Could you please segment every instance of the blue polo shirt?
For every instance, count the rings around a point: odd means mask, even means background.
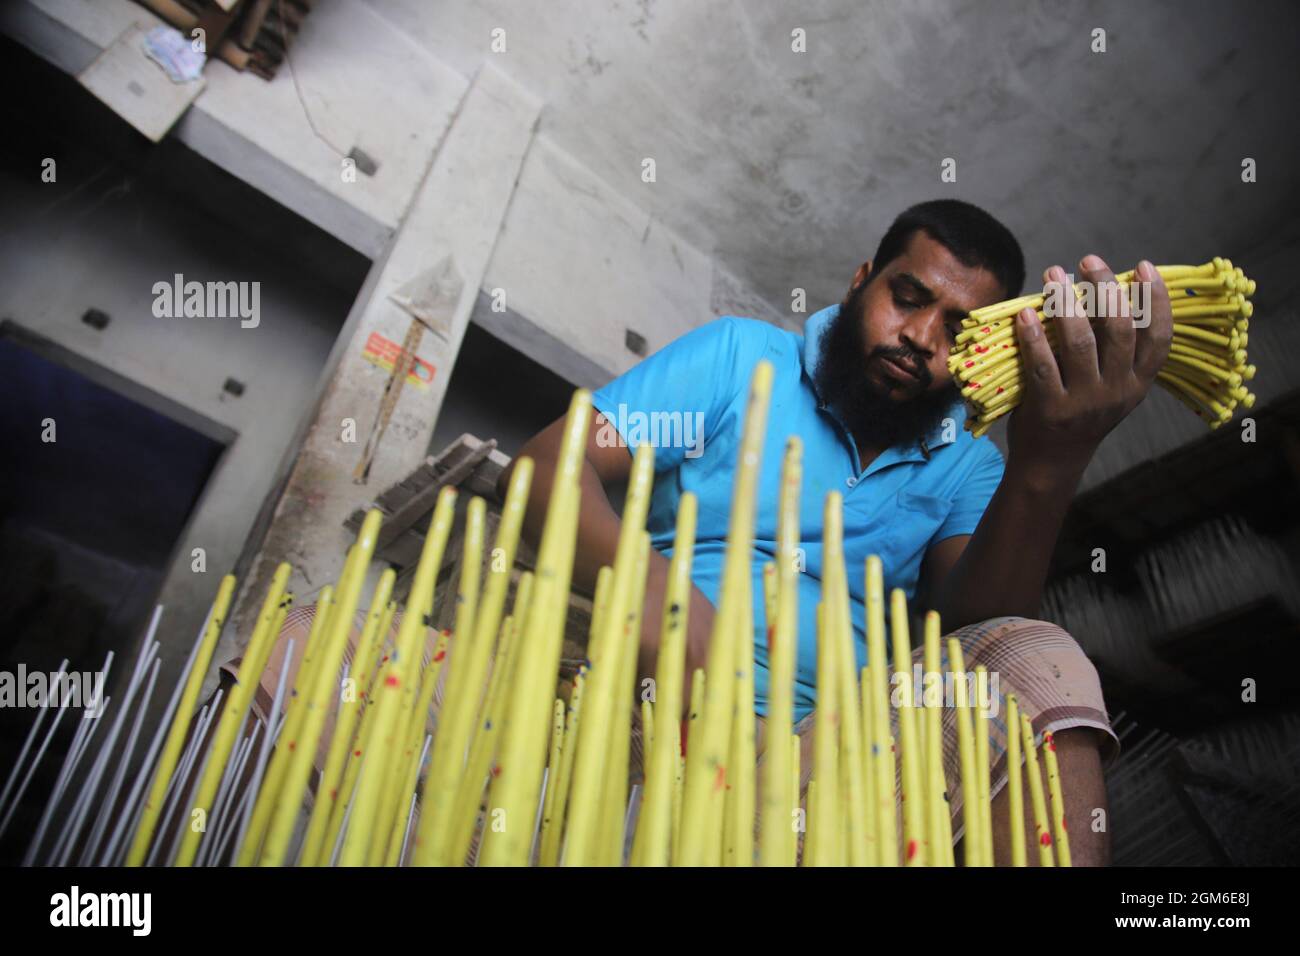
[[[698,498],[698,523],[692,578],[714,605],[718,603],[734,477],[751,374],[759,359],[771,361],[775,374],[760,474],[752,570],[753,574],[756,712],[765,716],[769,678],[762,581],[763,566],[776,555],[779,478],[787,435],[797,434],[803,442],[803,482],[799,524],[806,569],[799,576],[799,628],[795,684],[795,720],[808,715],[816,704],[816,604],[820,601],[824,496],[837,489],[844,500],[844,546],[858,666],[866,664],[864,613],[866,556],[875,553],[882,559],[886,591],[899,586],[913,599],[923,558],[929,546],[948,537],[972,534],[1003,475],[1001,451],[988,439],[975,439],[960,426],[965,414],[960,400],[953,405],[950,422],[939,426],[917,446],[888,448],[863,470],[852,437],[835,413],[824,404],[813,382],[820,340],[839,308],[834,305],[809,317],[803,337],[762,321],[728,316],[714,320],[679,338],[593,394],[593,403],[631,449],[648,440],[655,448],[655,481],[647,525],[655,549],[671,556],[678,500],[688,490]]]

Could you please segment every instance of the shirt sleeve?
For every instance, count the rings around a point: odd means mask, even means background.
[[[1000,482],[1006,468],[1001,452],[990,439],[975,439],[981,457],[955,497],[950,513],[931,540],[935,542],[954,536],[973,534]]]
[[[678,467],[686,457],[697,457],[737,394],[737,382],[747,381],[754,361],[746,362],[746,356],[754,350],[746,345],[741,319],[723,316],[686,333],[593,393],[593,406],[610,424],[598,433],[598,441],[621,442],[631,451],[645,441],[655,447],[655,470],[662,471]]]

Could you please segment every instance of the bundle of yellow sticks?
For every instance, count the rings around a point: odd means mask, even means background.
[[[1169,355],[1156,380],[1213,429],[1229,421],[1238,405],[1250,409],[1256,398],[1242,383],[1255,377],[1255,366],[1247,364],[1248,329],[1256,283],[1226,259],[1217,257],[1199,266],[1175,265],[1155,267],[1168,288],[1173,317],[1173,334]],[[1025,396],[1022,388],[1023,366],[1014,327],[1015,316],[1026,307],[1035,309],[1054,352],[1057,347],[1056,327],[1044,293],[1004,301],[970,312],[949,358],[949,369],[960,383],[969,411],[966,428],[979,438],[996,420],[1014,409]],[[1129,270],[1116,276],[1119,294],[1127,299],[1135,273]],[[1075,285],[1075,293],[1091,295],[1093,289]]]
[[[235,579],[225,578],[190,659],[176,708],[147,773],[147,794],[122,810],[130,832],[120,858],[129,865],[607,865],[955,865],[948,792],[960,785],[966,815],[963,864],[993,865],[987,701],[976,701],[955,639],[947,643],[960,749],[960,779],[944,778],[939,699],[914,700],[906,595],[885,593],[880,559],[850,570],[843,558],[840,496],[825,498],[825,565],[818,614],[817,703],[812,782],[801,800],[799,738],[792,732],[802,443],[787,439],[779,503],[779,553],[763,575],[771,667],[765,757],[756,768],[751,571],[757,489],[773,369],[761,361],[753,374],[735,483],[722,587],[705,668],[696,671],[684,702],[684,662],[697,502],[687,493],[681,501],[659,640],[653,700],[636,701],[636,666],[650,537],[645,528],[653,474],[653,448],[637,447],[614,564],[599,573],[586,665],[567,703],[556,694],[580,503],[579,480],[592,409],[588,391],[573,396],[535,568],[521,576],[508,609],[509,585],[534,467],[522,457],[512,472],[491,560],[485,566],[485,502],[475,497],[468,506],[453,632],[441,634],[435,654],[422,654],[437,578],[452,527],[457,491],[444,487],[436,504],[394,645],[384,646],[395,611],[393,570],[382,571],[370,600],[363,631],[340,695],[342,663],[382,520],[379,510],[368,512],[336,584],[322,590],[292,695],[282,675],[277,700],[289,701],[277,728],[267,727],[256,758],[242,729],[287,609],[289,565],[280,565],[264,598],[235,683],[207,718],[209,733],[191,733],[199,692],[234,594]],[[1029,836],[1043,865],[1070,864],[1060,779],[1049,735],[1037,746],[1028,720],[1008,695],[1006,709],[1013,863],[1025,865]],[[851,573],[865,574],[867,667],[857,672],[847,584]],[[923,629],[925,672],[940,676],[941,634],[939,615],[929,612]],[[635,707],[644,744],[644,777],[634,801],[628,776]],[[336,713],[319,781],[311,782],[331,708]],[[445,688],[434,734],[426,735],[426,719],[439,681]],[[1024,832],[1026,780],[1036,832]],[[681,714],[688,712],[684,757]]]

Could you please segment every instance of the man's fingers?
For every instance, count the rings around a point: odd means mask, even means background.
[[[1042,325],[1033,309],[1025,308],[1017,316],[1016,329],[1023,365],[1023,378],[1026,400],[1035,401],[1047,396],[1058,396],[1064,391],[1059,368],[1046,338]]]
[[[1098,320],[1094,324],[1094,333],[1098,338],[1099,365],[1102,379],[1114,388],[1126,382],[1133,371],[1136,330],[1133,325],[1128,297],[1121,289],[1114,274],[1103,260],[1095,255],[1087,255],[1080,263],[1080,272],[1083,280],[1091,284],[1094,290],[1092,315]]]
[[[1156,374],[1166,361],[1172,336],[1172,311],[1168,290],[1162,278],[1149,261],[1143,260],[1135,270],[1134,280],[1149,283],[1150,294],[1147,298],[1147,326],[1137,331],[1133,366],[1135,374],[1145,382],[1153,381]]]
[[[1101,378],[1097,358],[1096,339],[1087,316],[1062,267],[1054,266],[1049,269],[1050,281],[1046,290],[1045,315],[1050,308],[1056,331],[1061,379],[1066,389],[1099,382]]]

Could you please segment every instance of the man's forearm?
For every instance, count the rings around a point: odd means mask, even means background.
[[[1010,460],[1001,482],[971,538],[932,603],[941,615],[945,632],[981,620],[1004,615],[1037,616],[1050,560],[1065,516],[1087,461],[1022,464]]]
[[[621,524],[596,471],[590,461],[584,460],[581,478],[581,496],[572,581],[574,587],[588,594],[593,593],[598,571],[604,565],[613,565]],[[524,537],[535,546],[539,545],[552,492],[558,449],[540,436],[521,449],[520,456],[531,457],[535,464],[524,522]],[[503,493],[508,486],[513,462],[500,479],[499,490]]]

